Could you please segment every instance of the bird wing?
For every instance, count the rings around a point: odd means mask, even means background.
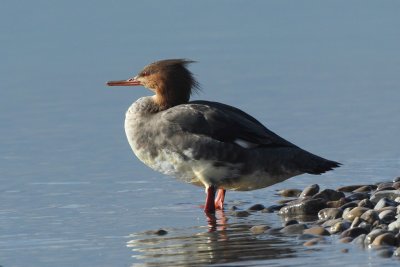
[[[205,135],[222,142],[234,143],[238,144],[238,141],[243,141],[251,145],[251,147],[296,147],[295,145],[282,138],[273,132],[269,130],[253,117],[242,111],[234,107],[222,103],[207,101],[193,101],[186,104],[176,106],[167,110],[163,116],[168,122],[177,126],[183,131],[201,135]]]

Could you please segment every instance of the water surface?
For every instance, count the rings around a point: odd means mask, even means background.
[[[178,1],[151,1],[147,3],[92,1],[70,1],[66,2],[40,1],[30,2],[4,1],[0,13],[1,34],[0,93],[0,266],[87,266],[174,265],[281,266],[320,266],[322,261],[327,267],[342,264],[357,266],[398,266],[398,260],[378,258],[374,251],[363,251],[350,244],[339,244],[334,236],[325,243],[310,249],[302,246],[303,241],[295,237],[276,234],[252,235],[248,229],[257,223],[279,228],[283,222],[276,214],[257,213],[245,218],[234,218],[228,209],[235,205],[244,210],[254,203],[269,205],[279,200],[274,191],[283,188],[302,188],[311,183],[318,183],[324,188],[335,188],[345,184],[372,183],[391,179],[400,175],[400,75],[400,23],[398,2],[350,1],[321,2],[309,1],[194,2]],[[303,175],[265,189],[243,193],[227,192],[227,211],[208,219],[199,207],[204,199],[203,189],[181,183],[150,170],[134,157],[124,136],[123,123],[125,110],[136,98],[151,93],[142,88],[106,88],[106,80],[123,79],[136,74],[143,66],[155,60],[175,57],[192,59],[199,62],[190,66],[204,89],[193,98],[224,102],[238,107],[253,115],[276,133],[306,149],[344,164],[339,170],[320,176]],[[168,235],[158,236],[151,232],[161,228],[167,230]],[[341,253],[342,248],[349,248],[349,253]]]

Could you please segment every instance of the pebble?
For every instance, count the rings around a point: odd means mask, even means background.
[[[297,234],[302,234],[303,232],[307,227],[305,224],[291,224],[293,225],[289,225],[281,229],[280,232],[290,235]]]
[[[388,230],[391,231],[396,231],[397,229],[397,232],[400,228],[400,219],[397,219],[397,220],[393,222],[388,225]]]
[[[385,207],[391,206],[394,207],[398,205],[398,203],[397,203],[393,200],[391,200],[385,197],[382,198],[378,201],[374,207],[375,210],[377,210],[381,209]]]
[[[235,217],[247,217],[251,214],[249,212],[245,211],[234,211],[232,215]]]
[[[250,228],[250,231],[254,234],[261,234],[270,229],[271,227],[267,225],[256,225],[258,226],[254,226]]]
[[[341,243],[349,243],[353,241],[353,238],[351,237],[344,237],[339,240]]]
[[[358,226],[361,222],[361,221],[360,217],[355,217],[351,224],[350,228],[354,228]]]
[[[279,191],[278,190],[277,194],[282,196],[285,197],[296,197],[301,196],[299,195],[303,192],[301,190],[297,189],[284,189]]]
[[[362,187],[366,185],[350,185],[348,186],[344,186],[337,188],[337,191],[342,192],[353,192],[354,190],[358,190],[357,189]]]
[[[330,235],[330,234],[325,228],[321,227],[314,227],[306,229],[303,232],[303,234],[321,235],[327,236],[325,235]]]
[[[162,236],[168,234],[168,232],[166,230],[162,229],[157,229],[159,230],[154,230],[146,231],[145,233],[149,235],[157,235]]]
[[[354,192],[369,192],[376,189],[378,187],[371,185],[367,185],[360,187],[353,191]]]
[[[378,216],[379,216],[379,218],[383,223],[388,224],[396,220],[395,215],[396,217],[396,213],[392,210],[384,210],[380,212]]]
[[[373,194],[370,198],[370,200],[374,203],[376,203],[381,199],[385,197],[391,200],[395,200],[398,197],[400,197],[400,190],[386,190],[382,191],[378,191]]]
[[[362,220],[371,224],[372,224],[376,221],[377,221],[381,220],[379,218],[378,212],[374,210],[368,210],[362,214],[360,218]]]
[[[338,208],[342,206],[347,203],[345,199],[346,198],[342,198],[336,201],[328,201],[326,204],[328,208]]]
[[[369,209],[362,207],[356,207],[354,208],[353,208],[347,212],[346,211],[347,209],[344,211],[342,217],[347,220],[352,221],[357,217],[360,217],[363,213],[367,211]]]
[[[285,222],[284,226],[293,225],[293,224],[297,224],[300,223],[296,220],[294,219],[290,219],[292,220],[287,220],[289,221]]]
[[[261,204],[255,204],[248,208],[249,211],[259,211],[265,209],[265,206]]]
[[[285,216],[285,227],[278,229],[280,233],[291,235],[297,235],[300,240],[306,240],[303,246],[312,246],[320,243],[324,235],[339,234],[339,242],[347,243],[352,242],[358,246],[374,248],[380,257],[390,257],[394,255],[400,258],[400,237],[400,176],[392,182],[378,183],[374,185],[363,185],[343,186],[336,189],[338,190],[326,189],[320,190],[319,186],[315,184],[308,186],[302,191],[295,189],[287,189],[277,192],[283,197],[298,197],[294,199],[285,199],[284,204],[261,208],[263,212],[271,212],[279,210],[279,214]],[[262,224],[259,229],[255,226],[251,228],[251,232],[260,233],[271,230],[267,225],[264,230]],[[293,220],[294,216],[301,221]],[[303,223],[305,217],[307,224]]]
[[[393,183],[392,187],[397,190],[398,189],[400,189],[400,182],[396,182],[394,183]]]
[[[357,207],[359,202],[357,201],[351,201],[353,202],[349,202],[341,206],[340,209],[345,210],[346,208],[350,208]]]
[[[358,226],[358,227],[366,229],[369,233],[373,227],[374,226],[366,222],[361,222]]]
[[[342,221],[333,225],[329,230],[331,234],[333,234],[337,233],[342,232],[350,228],[351,224],[349,221]]]
[[[360,235],[353,240],[353,243],[359,246],[360,247],[364,248],[365,246],[365,239],[367,235],[366,234],[362,234]]]
[[[391,187],[392,187],[393,183],[394,182],[386,182],[378,184],[377,188],[376,190],[380,191],[386,188]]]
[[[386,233],[388,232],[382,229],[375,229],[373,230],[369,233],[366,235],[364,243],[368,246],[368,245],[372,244],[372,243],[376,237]]]
[[[320,210],[318,213],[318,218],[321,219],[328,219],[328,220],[332,219],[336,219],[341,217],[343,213],[344,212],[340,209],[336,208],[327,208]]]
[[[260,212],[267,213],[273,213],[274,211],[278,211],[283,207],[286,205],[282,204],[280,205],[272,205],[268,207],[267,207]]]
[[[303,242],[303,246],[313,246],[317,244],[321,241],[321,238],[315,238],[311,239],[307,241],[304,243]]]
[[[392,246],[397,246],[397,240],[393,234],[391,233],[385,233],[376,237],[372,243],[372,246],[381,246],[385,245]]]
[[[311,198],[316,199],[324,199],[327,201],[336,201],[340,199],[345,197],[344,193],[330,189],[325,189],[316,194]]]
[[[301,240],[307,240],[315,238],[315,235],[309,234],[302,234],[298,236],[298,239]]]
[[[327,221],[323,222],[321,226],[324,227],[330,227],[334,225],[339,222],[341,222],[344,220],[341,218],[336,219],[326,220]]]
[[[340,236],[342,238],[346,237],[350,237],[354,238],[362,234],[368,234],[368,231],[364,229],[359,227],[354,227],[356,228],[351,228],[344,231]]]
[[[384,258],[388,258],[392,257],[393,253],[393,249],[391,248],[381,248],[383,249],[379,249],[377,253],[377,255]]]
[[[361,200],[365,199],[370,197],[370,193],[360,192],[356,192],[358,193],[354,193],[346,197],[346,200],[350,202],[350,201]]]
[[[288,205],[283,207],[279,210],[279,214],[285,216],[292,217],[290,216],[305,215],[317,215],[319,211],[320,210],[326,207],[325,201],[321,199],[307,199],[305,200],[300,202],[288,203]]]
[[[394,254],[393,255],[397,257],[400,257],[400,247],[398,247],[394,252]]]
[[[361,207],[370,208],[368,209],[373,209],[375,205],[368,199],[364,199],[360,201],[357,205],[357,206]]]
[[[301,193],[299,197],[302,198],[309,196],[312,196],[319,192],[319,188],[320,189],[318,184],[313,184],[308,186],[301,192]]]

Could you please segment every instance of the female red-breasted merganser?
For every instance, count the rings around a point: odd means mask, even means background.
[[[155,95],[141,98],[132,104],[126,113],[125,130],[130,145],[133,151],[140,160],[153,169],[165,174],[174,176],[185,182],[205,187],[206,193],[205,212],[211,213],[218,209],[222,209],[226,190],[238,190],[243,191],[263,188],[303,173],[320,174],[339,166],[339,163],[325,159],[310,153],[285,140],[265,127],[257,120],[239,109],[225,104],[208,101],[189,101],[192,92],[199,87],[191,72],[185,67],[194,61],[179,59],[169,59],[155,62],[147,66],[136,76],[127,80],[107,82],[108,86],[143,86],[153,91]]]

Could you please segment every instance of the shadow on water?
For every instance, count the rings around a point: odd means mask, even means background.
[[[295,250],[290,248],[292,244],[276,235],[267,234],[255,235],[249,230],[251,226],[245,223],[227,223],[228,219],[221,210],[216,216],[207,216],[207,226],[199,226],[186,229],[170,229],[166,235],[158,235],[153,231],[131,234],[127,245],[134,253],[133,257],[137,261],[142,263],[141,266],[197,266],[211,264],[223,264],[244,262],[253,261],[296,257]],[[254,261],[251,265],[257,265]]]

